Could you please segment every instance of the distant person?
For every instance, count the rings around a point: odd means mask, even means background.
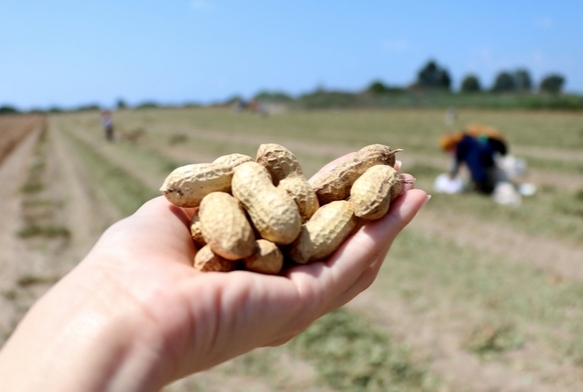
[[[481,141],[486,143],[490,145],[496,153],[500,154],[500,156],[506,156],[508,153],[508,147],[507,142],[498,129],[488,126],[481,124],[469,124],[464,127],[464,132],[476,138]]]
[[[457,111],[455,107],[448,107],[446,111],[446,113],[444,117],[444,120],[447,125],[452,125],[456,122],[457,118]]]
[[[111,111],[107,110],[102,112],[101,117],[102,126],[103,128],[106,140],[110,142],[113,142],[114,138],[114,132],[112,115]]]
[[[526,175],[526,163],[524,159],[515,157],[510,154],[507,142],[500,132],[495,128],[480,124],[467,124],[463,130],[440,137],[440,147],[452,155],[453,161],[449,173],[440,175],[435,180],[434,187],[438,192],[453,193],[458,193],[469,190],[474,190],[491,196],[496,203],[519,206],[521,202],[521,196],[532,196],[536,191],[536,185],[523,182]],[[462,166],[466,166],[470,175],[469,187],[458,174]]]
[[[481,138],[463,131],[458,131],[441,137],[440,141],[440,145],[442,149],[452,155],[453,159],[452,165],[448,175],[452,180],[457,177],[462,166],[465,166],[469,170],[471,181],[471,188],[480,193],[490,195],[494,190],[496,183],[495,144],[488,142],[488,138]]]

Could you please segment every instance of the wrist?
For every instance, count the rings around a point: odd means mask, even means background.
[[[161,368],[155,347],[163,350],[162,346],[143,324],[147,319],[141,312],[140,306],[128,295],[123,293],[105,276],[97,271],[77,271],[60,282],[33,306],[0,352],[0,390],[29,391],[55,391],[72,390],[95,391],[109,390],[114,391],[158,391],[164,384],[167,369]],[[87,272],[94,274],[89,280],[75,275]],[[82,288],[79,282],[87,283]]]

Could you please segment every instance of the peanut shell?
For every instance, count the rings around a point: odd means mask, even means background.
[[[400,194],[402,187],[402,182],[398,173],[393,167],[384,165],[377,165],[369,168],[355,181],[350,190],[350,201],[354,207],[356,217],[372,220],[380,219],[386,214],[392,201]]]
[[[299,211],[304,221],[310,218],[319,206],[318,200],[315,191],[304,175],[301,167],[295,155],[288,149],[278,144],[270,143],[260,145],[256,157],[256,161],[266,168],[269,172],[272,178],[274,185],[285,190],[294,200],[298,206]]]
[[[182,166],[174,170],[168,175],[160,189],[162,193],[171,203],[180,207],[198,207],[203,197],[212,192],[218,191],[225,192],[230,192],[231,188],[231,181],[233,174],[233,168],[222,164],[203,163]]]
[[[224,155],[219,157],[212,162],[214,163],[218,163],[226,165],[232,168],[234,168],[242,163],[247,162],[253,161],[253,158],[247,155],[238,153],[231,153],[233,154]]]
[[[375,165],[383,165],[394,166],[395,162],[395,153],[402,150],[393,150],[388,146],[378,144],[374,144],[362,148],[355,154],[342,162],[329,172],[320,176],[314,181],[313,186],[321,206],[336,200],[345,200],[349,195],[352,184],[369,168]]]
[[[263,238],[280,245],[289,244],[296,238],[300,231],[302,223],[298,208],[292,197],[288,195],[285,191],[274,186],[270,175],[266,168],[255,162],[246,162],[236,167],[232,180],[232,193],[243,205],[249,216],[254,226]]]
[[[351,233],[356,226],[358,220],[354,214],[354,209],[351,203],[342,199],[341,201],[334,201],[320,207],[307,223],[303,225],[300,235],[290,246],[288,254],[291,259],[300,264],[304,264],[326,258],[337,249],[340,245]]]
[[[276,275],[282,270],[284,258],[281,251],[277,245],[270,241],[263,239],[259,239],[257,242],[257,250],[253,255],[246,258],[242,261],[246,270],[266,274]]]
[[[216,271],[217,272],[229,272],[237,269],[238,263],[230,260],[227,260],[217,255],[211,250],[210,246],[206,245],[197,252],[194,259],[194,267],[198,270],[204,272]]]
[[[191,219],[190,228],[191,236],[195,245],[198,248],[202,248],[206,243],[202,234],[202,232],[199,215],[199,209],[197,208],[194,213]]]
[[[255,237],[251,225],[238,201],[228,193],[220,192],[212,192],[203,198],[199,210],[199,216],[202,233],[205,241],[215,254],[229,260],[238,260],[252,255],[256,249]]]

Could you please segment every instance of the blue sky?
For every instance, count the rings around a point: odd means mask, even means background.
[[[9,104],[23,110],[55,106],[70,107],[94,103],[112,107],[119,98],[132,105],[152,100],[167,104],[220,101],[234,95],[249,97],[261,90],[282,91],[294,95],[312,91],[317,87],[355,91],[363,89],[376,79],[393,86],[404,86],[413,82],[419,69],[431,58],[448,70],[456,88],[467,73],[476,74],[484,87],[490,87],[497,73],[503,70],[528,69],[535,83],[551,72],[566,77],[566,91],[583,93],[583,1],[492,0],[444,1],[300,0],[291,1],[263,0],[154,0],[146,1],[124,0],[55,0],[49,1],[3,0],[0,9],[0,105]]]

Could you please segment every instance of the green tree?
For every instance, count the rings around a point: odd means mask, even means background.
[[[462,82],[461,88],[461,92],[465,93],[469,93],[480,92],[481,90],[481,86],[478,78],[476,75],[470,74],[465,77]]]
[[[515,79],[512,74],[505,71],[503,71],[498,74],[496,78],[493,86],[491,91],[498,92],[510,92],[516,90],[516,84]]]
[[[380,81],[377,80],[372,83],[371,84],[367,89],[367,91],[373,94],[378,95],[383,94],[389,91],[389,89],[385,84]]]
[[[118,98],[116,105],[118,110],[119,109],[124,109],[128,108],[128,106],[125,100],[120,98],[119,100]]]
[[[289,95],[282,91],[270,91],[264,90],[257,93],[253,98],[254,99],[268,102],[277,103],[284,103],[292,101],[294,99]]]
[[[540,84],[539,88],[540,92],[556,94],[561,92],[565,81],[565,79],[563,76],[556,74],[551,74],[543,78]]]
[[[443,68],[438,65],[435,61],[431,60],[419,71],[417,81],[415,86],[423,88],[438,89],[443,89],[450,90],[451,83],[451,79],[448,72]]]
[[[531,91],[533,86],[532,80],[530,74],[527,69],[521,68],[523,69],[517,69],[514,74],[515,84],[515,89],[521,91]]]
[[[2,106],[0,106],[0,115],[3,114],[14,114],[19,113],[18,109],[17,109],[14,107],[6,105]]]

